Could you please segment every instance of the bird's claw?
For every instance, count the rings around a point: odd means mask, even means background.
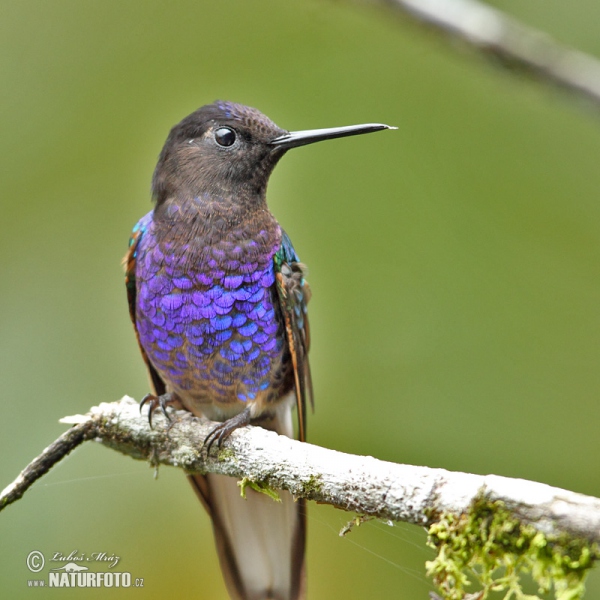
[[[204,445],[207,450],[207,454],[210,454],[211,447],[216,442],[218,448],[221,449],[223,443],[236,429],[248,425],[251,421],[250,409],[245,409],[244,411],[213,428],[204,440]]]
[[[169,406],[180,402],[170,393],[163,394],[158,396],[149,392],[141,401],[139,406],[141,414],[144,405],[148,403],[149,404],[148,419],[150,427],[153,428],[152,421],[152,416],[159,407],[169,422],[171,419],[166,409]]]

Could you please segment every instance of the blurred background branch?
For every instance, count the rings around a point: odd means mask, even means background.
[[[546,33],[526,25],[497,9],[475,0],[383,0],[393,11],[408,16],[422,24],[447,36],[451,40],[460,40],[486,57],[510,70],[527,73],[546,83],[558,85],[570,93],[585,97],[596,105],[600,104],[600,60],[592,56],[559,43]]]

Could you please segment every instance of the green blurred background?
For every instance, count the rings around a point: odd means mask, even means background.
[[[335,141],[291,152],[276,169],[269,190],[270,205],[310,269],[312,349],[317,409],[309,424],[309,440],[323,446],[398,462],[526,478],[600,497],[600,369],[600,122],[595,114],[563,95],[506,73],[377,8],[345,3],[289,1],[165,2],[154,0],[92,2],[25,0],[3,4],[0,25],[0,151],[2,222],[0,241],[0,367],[3,401],[0,486],[8,484],[26,463],[67,428],[57,420],[127,393],[139,399],[149,390],[129,319],[120,264],[133,223],[150,208],[149,184],[155,161],[170,126],[199,106],[220,97],[256,106],[285,128],[300,129],[379,121],[399,126],[399,131]],[[208,522],[180,471],[163,468],[157,481],[149,467],[90,443],[76,451],[0,517],[0,582],[5,598],[64,597],[225,598]],[[427,598],[431,585],[424,575],[425,533],[417,527],[369,522],[343,539],[336,534],[352,515],[312,504],[309,521],[308,569],[310,598]],[[118,554],[121,569],[145,580],[142,590],[28,590],[25,558],[31,550]],[[600,4],[591,0],[571,4],[552,0],[541,3],[496,2],[525,20],[586,51],[600,55]],[[600,598],[600,571],[590,577],[587,598]]]

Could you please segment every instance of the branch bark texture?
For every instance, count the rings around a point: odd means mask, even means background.
[[[491,475],[484,476],[387,462],[367,456],[351,455],[296,441],[258,427],[247,427],[235,431],[220,450],[213,448],[209,457],[203,447],[203,440],[215,424],[182,411],[174,413],[170,422],[161,415],[155,414],[154,429],[150,429],[146,417],[139,414],[138,404],[127,396],[119,402],[102,404],[91,409],[90,413],[67,418],[62,421],[77,424],[30,465],[0,496],[0,508],[20,497],[31,483],[74,447],[73,443],[60,442],[66,437],[76,439],[78,444],[89,438],[134,458],[181,468],[188,472],[215,472],[246,480],[264,487],[289,490],[293,495],[372,517],[427,526],[436,521],[436,517],[444,513],[462,514],[467,512],[477,497],[492,501],[501,500],[512,515],[522,523],[531,525],[546,535],[557,536],[563,534],[600,544],[600,499],[534,482]]]

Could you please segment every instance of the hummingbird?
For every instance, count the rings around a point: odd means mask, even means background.
[[[152,182],[153,209],[135,224],[124,264],[129,307],[141,353],[148,369],[152,392],[143,399],[140,408],[148,403],[150,424],[155,410],[173,407],[218,422],[204,442],[209,453],[214,444],[219,447],[234,430],[252,423],[293,438],[292,408],[297,408],[297,438],[305,441],[307,402],[314,403],[308,356],[310,338],[307,305],[312,293],[306,280],[307,268],[299,259],[290,239],[266,206],[266,191],[269,177],[281,157],[290,149],[328,139],[393,129],[383,123],[290,132],[281,128],[256,109],[227,101],[216,101],[195,111],[172,128],[158,159]],[[298,600],[305,597],[306,506],[283,490],[280,503],[250,489],[244,500],[234,479],[211,473],[188,475],[189,481],[211,518],[218,555],[228,593],[235,600]]]

